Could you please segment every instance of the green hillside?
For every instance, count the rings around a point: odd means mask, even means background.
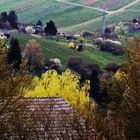
[[[127,21],[131,18],[140,18],[140,8],[139,10],[140,1],[136,0],[109,0],[111,1],[105,0],[100,0],[98,1],[94,0],[88,1],[90,0],[27,0],[29,1],[21,0],[0,0],[0,12],[5,11],[16,10],[18,14],[20,22],[31,23],[35,23],[40,19],[42,20],[44,24],[50,20],[54,20],[58,28],[62,31],[74,32],[86,30],[91,31],[93,31],[99,28],[101,28],[101,24],[103,11],[101,10],[105,10],[106,14],[108,14],[107,19],[107,24],[117,23],[121,21]],[[129,4],[133,4],[126,8],[115,13],[111,13],[113,9],[114,10],[119,10],[119,9],[124,7]],[[92,7],[91,8],[85,7],[82,6],[85,5]],[[75,5],[75,4],[79,4],[80,5]],[[73,3],[68,3],[71,2]]]
[[[106,23],[107,25],[112,24],[116,23],[114,24],[116,24],[120,22],[120,21],[122,22],[126,22],[131,19],[136,18],[140,18],[140,7],[139,9],[140,5],[140,1],[139,1],[135,4],[134,4],[131,6],[125,9],[123,9],[112,14],[113,13],[108,14],[106,17]],[[74,32],[86,30],[91,31],[95,31],[96,29],[100,29],[102,24],[102,17],[98,17],[100,18],[93,19],[86,22],[81,23],[75,26],[71,26],[64,28],[60,29],[63,31],[68,32],[66,31],[70,32],[70,31]]]
[[[58,27],[63,27],[71,25],[76,24],[87,21],[100,16],[102,15],[102,13],[95,10],[88,9],[80,7],[69,5],[58,2],[55,0],[36,0],[38,1],[32,0],[28,1],[20,0],[21,1],[15,0],[2,0],[1,2],[1,6],[0,11],[8,10],[12,10],[13,9],[17,11],[19,18],[19,19],[21,22],[36,23],[38,19],[41,19],[44,23],[44,24],[50,20],[54,20],[56,23]],[[10,2],[10,6],[9,4]]]
[[[122,56],[116,56],[112,55],[109,53],[99,51],[92,49],[94,48],[85,47],[84,50],[85,51],[79,52],[77,50],[73,50],[68,48],[68,43],[66,42],[61,41],[57,42],[56,40],[48,40],[40,38],[35,38],[40,44],[41,44],[44,54],[47,58],[59,58],[62,62],[62,64],[67,65],[69,57],[74,56],[78,56],[83,58],[85,62],[90,63],[96,62],[102,67],[103,67],[108,63],[113,61],[114,62],[120,63],[124,61],[124,57]],[[11,35],[14,37],[18,39],[20,43],[22,48],[24,48],[26,43],[29,42],[27,41],[34,38],[34,37],[29,36],[21,34],[17,34],[19,35]]]

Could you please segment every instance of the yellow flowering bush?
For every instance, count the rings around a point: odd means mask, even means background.
[[[68,45],[68,47],[74,49],[75,47],[75,46],[74,42],[70,42]]]
[[[81,88],[79,82],[79,77],[78,77],[75,75],[69,70],[67,70],[60,75],[54,70],[49,70],[51,71],[48,71],[44,74],[43,74],[41,78],[35,77],[33,81],[33,85],[35,86],[33,90],[27,91],[26,97],[54,97],[58,96],[63,98],[66,101],[72,105],[73,107],[78,108],[80,107],[81,109],[84,108],[89,101],[89,92],[88,92],[90,87],[89,85],[89,81],[87,81]]]
[[[125,72],[118,70],[114,75],[114,77],[112,78],[114,78],[119,81],[120,81],[127,77],[127,74]]]

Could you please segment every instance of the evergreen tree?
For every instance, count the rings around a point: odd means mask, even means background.
[[[90,79],[90,97],[94,98],[98,103],[100,100],[100,81],[98,75],[98,71],[95,69],[93,69],[92,72]]]
[[[111,29],[110,28],[106,28],[105,31],[106,34],[110,34],[111,33]]]
[[[0,21],[5,22],[9,19],[8,18],[7,12],[2,12],[0,16]]]
[[[9,15],[8,16],[8,20],[12,28],[16,28],[14,29],[18,28],[18,17],[15,11],[10,11]]]
[[[8,63],[13,64],[14,64],[14,68],[17,69],[19,69],[19,67],[21,63],[21,51],[19,43],[17,39],[12,39],[10,42],[10,46],[11,44],[8,54]]]
[[[56,35],[57,33],[57,29],[54,22],[52,20],[50,21],[46,24],[45,31],[46,35]]]
[[[38,20],[37,24],[35,25],[43,26],[43,24],[41,20]]]

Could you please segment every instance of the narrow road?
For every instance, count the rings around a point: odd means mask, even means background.
[[[56,0],[57,2],[61,2],[62,3],[71,5],[81,7],[90,9],[95,10],[97,10],[101,12],[105,12],[109,14],[111,12],[109,11],[98,8],[90,6],[87,6],[75,3],[69,2],[67,2],[63,0]]]
[[[109,11],[98,8],[93,7],[89,6],[86,6],[74,3],[68,2],[63,1],[65,0],[57,0],[55,1],[59,2],[71,5],[78,6],[85,8],[96,10],[103,12],[105,12],[109,15],[106,16],[108,17],[112,15],[116,14],[120,12],[122,12],[126,10],[128,9],[126,8],[129,8],[134,5],[138,3],[139,1],[140,3],[140,0],[136,0],[121,8],[117,10],[113,11]],[[98,17],[94,19],[84,22],[74,25],[66,27],[59,28],[60,31],[69,31],[74,30],[81,26],[86,26],[84,25],[89,24],[95,22],[99,20],[101,20],[102,16]],[[129,9],[128,11],[130,11]]]

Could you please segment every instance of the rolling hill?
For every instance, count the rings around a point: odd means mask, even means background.
[[[139,8],[140,4],[140,0],[25,0],[0,0],[0,12],[5,11],[16,10],[18,14],[20,22],[31,23],[35,23],[40,19],[42,20],[44,24],[50,20],[54,20],[60,31],[76,32],[79,31],[88,30],[93,31],[101,27],[102,15],[105,12],[107,15],[107,24],[117,23],[121,21],[126,21],[130,19],[131,18],[135,18],[140,17],[140,10]]]
[[[95,49],[88,47],[84,47],[84,50],[81,52],[76,51],[78,50],[69,49],[68,46],[68,42],[64,41],[60,41],[52,40],[48,39],[48,40],[41,38],[36,38],[28,35],[22,34],[13,34],[12,37],[14,37],[18,39],[22,48],[24,48],[26,44],[29,40],[34,38],[36,40],[41,44],[43,52],[47,59],[48,58],[59,58],[64,66],[68,64],[69,57],[76,56],[83,58],[83,60],[87,63],[92,63],[97,62],[101,67],[102,69],[107,63],[112,62],[121,63],[125,60],[125,56],[116,56],[109,53],[104,52],[100,51],[98,51]]]

